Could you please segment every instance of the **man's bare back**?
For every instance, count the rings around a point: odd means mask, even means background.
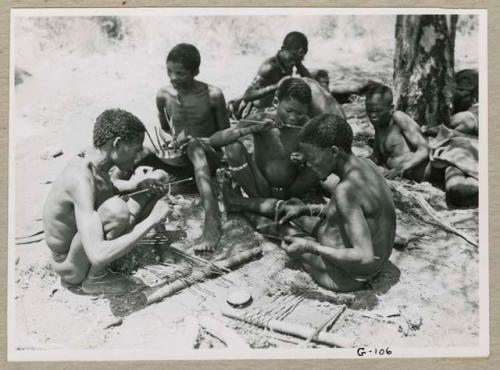
[[[78,156],[69,163],[54,182],[44,205],[43,214],[43,223],[47,245],[54,253],[68,253],[71,242],[77,232],[77,228],[74,210],[74,201],[70,193],[80,182],[85,182],[95,189],[95,209],[98,209],[102,203],[113,196],[113,185],[108,173],[102,173],[90,163],[88,159],[83,156]]]
[[[138,196],[137,200],[128,200],[135,205],[130,209],[124,200],[113,196],[113,186],[109,174],[110,169],[115,166],[127,172],[132,166],[137,155],[142,151],[145,128],[140,120],[128,112],[118,109],[109,109],[98,116],[94,125],[93,146],[82,155],[71,160],[54,183],[44,205],[43,220],[47,243],[53,254],[53,266],[63,282],[70,284],[82,284],[83,290],[88,293],[122,293],[127,290],[130,284],[129,280],[107,270],[110,263],[122,256],[135,247],[137,242],[153,227],[164,219],[169,209],[166,200],[156,201],[153,194],[145,193]],[[135,217],[140,213],[141,205],[150,201],[156,202],[151,211],[142,221],[134,225]]]

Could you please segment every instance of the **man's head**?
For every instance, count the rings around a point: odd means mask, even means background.
[[[198,75],[201,58],[198,49],[193,45],[185,43],[182,43],[175,46],[169,53],[166,60],[168,76],[172,84],[175,89],[181,88],[181,89],[191,85],[196,75]]]
[[[305,81],[299,78],[290,78],[284,80],[280,85],[277,91],[278,104],[277,113],[281,121],[286,124],[295,125],[301,125],[305,123],[312,98],[311,90]]]
[[[283,42],[280,52],[280,57],[286,68],[291,68],[301,62],[304,58],[308,50],[308,40],[304,34],[296,31],[287,34]]]
[[[466,111],[474,104],[478,101],[478,71],[471,69],[466,69],[460,71],[456,73],[455,78],[455,84],[456,86],[454,96],[454,111],[457,112]]]
[[[330,82],[328,73],[326,70],[322,69],[319,69],[314,75],[314,79],[319,82],[319,83],[322,87],[328,91],[329,91],[329,82]]]
[[[339,157],[351,154],[351,149],[353,137],[353,133],[351,127],[343,117],[331,114],[321,114],[312,119],[302,128],[299,139],[299,149],[302,154],[307,166],[311,168],[317,175],[322,180],[326,179],[335,169],[338,163]]]
[[[380,84],[376,84],[369,88],[366,94],[365,106],[366,112],[370,121],[374,126],[375,128],[387,125],[390,121],[393,111],[393,95],[391,90],[388,86]]]
[[[107,144],[112,162],[122,170],[129,170],[133,165],[134,160],[138,153],[142,152],[145,130],[143,123],[134,115],[126,111],[119,109],[110,109],[105,111],[98,116],[94,125],[93,134],[93,144],[97,149],[104,148]]]

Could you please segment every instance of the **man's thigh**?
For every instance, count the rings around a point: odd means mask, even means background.
[[[61,279],[65,282],[71,284],[79,284],[84,280],[88,273],[90,266],[90,262],[84,250],[79,234],[77,233],[74,237],[67,255],[65,256],[61,254],[53,254],[53,260],[52,265],[56,273],[61,276]]]

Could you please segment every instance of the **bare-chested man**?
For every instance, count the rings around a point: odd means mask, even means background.
[[[321,180],[326,179],[332,173],[338,176],[340,180],[328,205],[307,205],[295,199],[284,202],[277,200],[270,200],[260,208],[260,213],[272,219],[277,214],[282,227],[266,230],[267,233],[278,232],[289,245],[283,246],[290,256],[298,259],[306,270],[319,285],[335,291],[350,291],[364,288],[367,281],[378,275],[391,254],[395,238],[396,218],[394,205],[391,193],[383,177],[374,164],[367,160],[356,157],[351,151],[353,133],[345,119],[336,115],[324,114],[310,120],[301,131],[298,156],[304,160],[307,167]],[[232,203],[236,195],[224,186],[224,195],[227,202]],[[315,239],[292,236],[305,231]],[[300,226],[300,231],[287,225],[292,219],[295,224]]]
[[[311,85],[300,78],[289,78],[282,81],[277,92],[278,105],[276,114],[261,112],[242,120],[241,124],[249,126],[253,130],[254,144],[254,153],[253,157],[248,154],[246,149],[240,142],[236,142],[226,147],[227,158],[234,178],[250,198],[261,198],[276,197],[282,199],[292,196],[299,196],[319,182],[316,176],[308,169],[299,169],[297,165],[292,162],[290,155],[296,148],[298,144],[298,135],[302,126],[308,121],[310,113],[325,109],[338,110],[338,114],[343,116],[342,110],[336,105],[325,107],[324,93],[317,100],[313,98],[310,85],[318,89],[317,82],[312,80]],[[268,124],[251,122],[254,120],[258,122],[268,120]]]
[[[141,212],[148,201],[155,201],[153,192],[143,194],[138,198],[130,199],[128,204],[122,199],[114,196],[114,188],[109,175],[111,167],[116,166],[125,171],[130,169],[137,154],[141,152],[145,129],[141,121],[133,115],[123,110],[113,109],[104,112],[97,118],[94,127],[93,142],[94,146],[70,162],[55,181],[44,205],[43,222],[46,242],[52,252],[54,269],[60,275],[63,282],[70,284],[82,284],[83,291],[89,293],[124,293],[130,286],[130,282],[120,275],[108,271],[108,265],[134,248],[137,242],[152,228],[164,220],[169,210],[166,200],[157,200],[148,216]]]
[[[376,164],[386,166],[389,170],[388,179],[400,176],[417,181],[422,181],[430,176],[429,151],[427,141],[423,136],[417,123],[404,112],[394,110],[392,90],[384,85],[376,85],[367,92],[365,105],[368,117],[375,129],[375,137],[373,147],[373,153],[370,157]]]
[[[246,116],[242,111],[250,111],[248,104],[252,107],[258,110],[272,106],[275,93],[282,80],[288,76],[292,76],[294,69],[299,76],[306,77],[311,77],[310,73],[302,63],[305,56],[308,51],[308,41],[305,35],[300,32],[294,31],[286,34],[281,48],[276,55],[265,60],[260,66],[255,77],[245,92],[243,98],[230,102],[229,108],[237,119]]]

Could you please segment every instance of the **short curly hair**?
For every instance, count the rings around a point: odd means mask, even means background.
[[[167,57],[166,62],[176,62],[182,64],[185,68],[195,74],[199,71],[199,67],[201,62],[201,58],[200,54],[198,50],[194,45],[186,43],[180,43],[170,50]]]
[[[98,148],[102,146],[112,139],[119,137],[127,141],[131,141],[146,131],[144,124],[134,115],[122,109],[110,109],[106,110],[98,116],[95,122],[93,132],[93,143],[96,148]]]
[[[308,41],[306,36],[302,33],[297,31],[293,31],[293,32],[288,33],[283,40],[282,49],[289,50],[294,50],[303,49],[306,54],[308,50]]]
[[[299,78],[290,78],[283,81],[280,85],[277,91],[277,96],[279,100],[283,100],[288,98],[292,98],[304,104],[309,105],[312,99],[312,94],[311,89],[307,83],[303,79]]]
[[[351,153],[351,150],[353,138],[353,133],[352,129],[346,120],[342,117],[332,114],[321,114],[310,120],[302,129],[300,133],[300,143],[309,144],[322,148],[327,148],[333,146],[337,146],[347,153]]]
[[[370,99],[375,95],[381,95],[385,101],[391,104],[393,103],[393,94],[391,88],[386,85],[379,83],[375,83],[368,87],[366,94],[366,100]]]
[[[314,74],[314,79],[317,80],[321,79],[322,78],[328,78],[329,80],[329,75],[327,70],[323,69],[318,69]]]

